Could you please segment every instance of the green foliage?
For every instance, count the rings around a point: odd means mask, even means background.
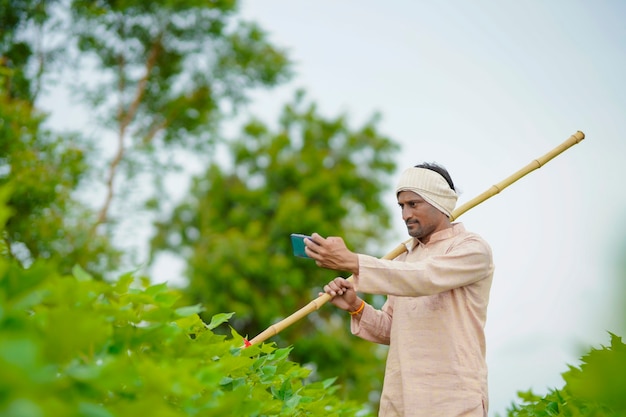
[[[37,89],[33,87],[33,82],[37,83],[46,57],[42,54],[37,55],[36,49],[25,34],[27,31],[31,34],[49,19],[48,7],[57,0],[44,1],[30,0],[0,0],[0,69],[10,69],[11,73],[10,83],[5,83],[4,87],[10,97],[31,101],[35,97]],[[35,57],[38,62],[28,65]]]
[[[78,58],[95,57],[99,64],[99,70],[107,77],[101,77],[93,87],[84,86],[93,104],[102,110],[104,126],[115,127],[115,132],[127,132],[131,143],[127,148],[145,153],[152,147],[162,148],[183,147],[188,150],[208,150],[225,108],[235,108],[246,99],[247,91],[253,88],[275,85],[290,78],[289,62],[284,52],[269,43],[265,32],[256,24],[239,22],[233,17],[238,2],[231,0],[209,2],[194,0],[147,2],[132,0],[99,2],[74,0],[71,4],[74,39],[81,53]],[[117,92],[115,99],[109,94],[113,91]]]
[[[256,24],[238,20],[236,0],[203,1],[195,0],[144,2],[135,0],[50,2],[11,0],[4,2],[0,52],[2,84],[0,130],[0,185],[10,185],[9,206],[15,211],[2,238],[2,253],[34,271],[40,258],[49,259],[63,277],[78,263],[99,279],[117,268],[120,254],[109,246],[121,217],[141,216],[166,208],[169,195],[163,184],[169,173],[180,167],[176,159],[183,155],[211,166],[222,120],[237,114],[252,89],[275,86],[291,77],[291,63],[284,51],[269,42],[267,33]],[[218,227],[225,213],[216,201],[206,196],[237,178],[216,164],[198,181],[194,192],[203,202],[198,207],[190,197],[192,210],[212,209],[202,221],[215,222],[215,231],[179,220],[180,231],[163,231],[157,239],[201,231],[225,236],[229,243],[222,248],[214,239],[203,252],[193,240],[173,249],[186,251],[199,286],[207,273],[216,281],[197,297],[189,297],[189,304],[206,306],[205,319],[224,311],[236,311],[235,327],[251,334],[315,296],[313,288],[327,281],[330,276],[307,262],[298,264],[288,253],[288,233],[297,228],[344,235],[355,243],[354,249],[365,247],[388,223],[387,214],[377,199],[391,170],[392,143],[377,132],[375,118],[357,131],[350,131],[343,117],[326,120],[316,114],[314,105],[304,111],[298,101],[284,111],[281,133],[272,133],[258,122],[251,122],[233,148],[238,164],[256,179],[264,177],[263,162],[256,162],[246,141],[274,158],[268,181],[280,181],[276,188],[266,182],[261,188],[241,180],[241,193],[230,195],[226,201],[239,201],[226,230]],[[57,135],[44,129],[45,117],[37,112],[36,92],[45,88],[55,70],[64,70],[62,79],[83,94],[95,133],[89,141],[70,134]],[[330,369],[349,348],[351,339],[343,326],[326,311],[314,316],[295,336],[318,334],[321,328],[328,333],[317,342],[331,341],[324,349],[312,342],[297,353],[309,364],[329,356],[335,362],[316,366]],[[357,381],[356,372],[366,372],[367,380],[375,383],[366,390],[379,390],[382,373],[380,360],[377,366],[360,368],[342,381]],[[83,190],[104,190],[104,195],[91,198],[89,208],[79,204],[75,197]],[[371,359],[371,348],[355,343],[351,357]],[[261,209],[247,227],[245,207],[255,204],[257,196]],[[233,259],[234,248],[247,245],[253,237],[258,243]],[[259,290],[250,291],[246,279],[257,280]],[[201,265],[208,252],[215,257],[208,267]],[[307,211],[302,222],[295,222],[293,213]],[[127,210],[113,210],[116,201],[125,203]],[[311,373],[308,380],[324,381],[318,372]],[[113,153],[110,161],[102,157],[101,148]],[[141,190],[131,179],[142,179]],[[214,298],[213,293],[233,294]],[[317,178],[309,174],[320,169]],[[77,269],[73,275],[85,278]],[[300,173],[299,165],[309,167]],[[65,312],[59,318],[71,319]]]
[[[251,120],[244,128],[240,138],[231,144],[232,166],[228,168],[214,164],[194,184],[188,198],[174,210],[173,216],[163,221],[153,242],[154,251],[170,250],[183,256],[188,266],[189,287],[186,292],[191,302],[207,305],[207,314],[227,310],[236,311],[235,327],[244,334],[254,336],[270,325],[307,304],[336,273],[318,268],[313,262],[292,256],[289,235],[295,232],[342,236],[353,249],[364,251],[367,245],[383,242],[391,219],[380,195],[385,191],[388,177],[395,168],[392,158],[398,146],[378,132],[375,117],[358,129],[350,129],[345,117],[325,118],[299,94],[294,101],[285,106],[276,132],[258,120]],[[338,374],[345,388],[359,385],[351,394],[366,402],[370,392],[380,390],[383,368],[375,345],[360,342],[349,334],[346,313],[327,307],[276,336],[278,345],[296,344],[293,356],[296,360],[313,364],[322,378]]]
[[[77,262],[94,274],[111,273],[123,261],[125,269],[138,261],[111,249],[110,242],[118,235],[120,222],[133,216],[145,218],[168,202],[169,192],[163,185],[168,174],[182,168],[177,161],[183,154],[185,158],[210,157],[222,120],[234,114],[252,89],[275,86],[291,77],[289,60],[284,52],[270,43],[267,34],[258,25],[237,20],[235,0],[202,1],[186,0],[147,2],[133,0],[109,1],[73,1],[2,0],[0,12],[0,184],[14,183],[12,203],[17,212],[7,230],[11,253],[26,265],[37,257],[56,258],[65,273]],[[37,93],[60,82],[80,93],[95,132],[89,139],[73,134],[57,135],[42,128],[46,118],[37,112]],[[110,160],[103,158],[102,150],[113,153]],[[87,204],[78,204],[78,195],[89,200]]]
[[[592,349],[581,358],[581,365],[577,367],[570,366],[568,371],[562,374],[566,385],[560,390],[552,390],[543,398],[530,391],[517,393],[522,402],[518,405],[513,404],[507,411],[509,417],[528,417],[532,416],[543,417],[555,416],[572,417],[616,417],[626,415],[626,346],[617,335],[611,333],[611,345],[600,349]]]
[[[75,262],[81,262],[94,272],[103,270],[115,262],[117,252],[112,249],[106,238],[90,234],[89,210],[73,198],[73,194],[84,176],[87,169],[83,149],[75,136],[58,137],[41,127],[45,117],[37,112],[29,101],[11,96],[5,87],[12,79],[13,71],[7,70],[4,77],[0,73],[0,186],[10,186],[11,193],[7,203],[14,213],[7,224],[3,238],[8,252],[26,266],[37,258],[54,259],[64,272],[69,272]]]
[[[124,275],[111,284],[94,280],[82,268],[76,267],[73,276],[60,276],[50,264],[37,262],[27,270],[5,259],[0,260],[0,416],[82,416],[105,417],[140,415],[164,417],[189,416],[303,416],[307,415],[354,416],[358,410],[355,404],[341,401],[333,394],[337,388],[332,379],[309,384],[305,381],[310,371],[288,360],[290,348],[279,349],[268,344],[243,348],[243,339],[233,330],[231,338],[213,333],[212,329],[231,318],[232,313],[214,315],[208,326],[198,315],[201,306],[179,306],[180,295],[163,284],[150,285],[146,279],[139,285],[131,275]]]

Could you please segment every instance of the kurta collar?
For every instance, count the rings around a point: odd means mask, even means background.
[[[406,244],[408,251],[411,252],[418,246],[427,246],[439,241],[441,241],[457,235],[466,231],[462,223],[453,223],[451,228],[448,228],[438,232],[434,233],[431,237],[428,244],[424,245],[422,242],[415,238],[409,240]]]

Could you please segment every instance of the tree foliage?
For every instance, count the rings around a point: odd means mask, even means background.
[[[0,75],[0,186],[9,186],[12,191],[8,203],[15,214],[9,219],[2,237],[9,252],[24,265],[28,265],[38,258],[55,259],[62,271],[69,272],[74,264],[80,263],[92,270],[101,271],[116,263],[117,254],[106,237],[90,235],[89,209],[72,197],[83,178],[87,169],[84,152],[76,135],[58,136],[41,126],[46,116],[37,111],[29,100],[13,96],[7,87],[13,79],[13,71],[5,67]]]
[[[81,86],[92,105],[97,108],[101,123],[113,134],[115,153],[109,165],[106,181],[107,196],[99,212],[97,224],[106,223],[109,219],[111,204],[121,173],[128,179],[139,173],[148,174],[159,183],[165,169],[174,165],[167,155],[177,150],[208,153],[216,142],[221,121],[246,101],[247,93],[256,87],[270,87],[288,79],[290,75],[288,59],[282,51],[268,42],[266,33],[256,24],[235,20],[237,1],[225,0],[210,2],[195,0],[180,0],[169,2],[146,2],[133,0],[113,1],[94,1],[75,0],[71,2],[73,31],[79,51],[78,58],[93,57],[100,76],[91,86]],[[159,198],[152,198],[153,206],[158,206]]]
[[[186,293],[192,303],[207,301],[207,310],[236,312],[235,326],[250,335],[305,303],[331,275],[289,255],[288,233],[297,229],[345,236],[356,250],[383,241],[381,232],[388,226],[388,216],[379,198],[393,167],[394,144],[377,132],[376,117],[353,132],[344,116],[324,118],[301,97],[285,107],[277,133],[255,119],[246,125],[240,139],[226,145],[235,169],[216,162],[215,146],[223,139],[222,122],[238,112],[251,90],[275,86],[292,76],[288,55],[268,41],[268,34],[256,24],[239,20],[236,1],[139,2],[135,0],[46,2],[12,0],[4,12],[9,24],[1,39],[2,70],[7,76],[2,95],[6,98],[0,160],[0,181],[14,186],[9,205],[14,212],[4,235],[5,250],[28,266],[40,258],[51,258],[63,274],[69,272],[74,264],[82,264],[92,275],[109,274],[121,261],[110,245],[117,230],[152,211],[159,212],[170,199],[163,180],[172,172],[194,159],[211,167],[196,182],[190,196],[168,220],[182,229],[162,228],[154,248],[180,252],[188,262],[193,287]],[[315,315],[281,342],[300,340],[297,356],[323,374],[348,355],[356,361],[373,359],[373,347],[353,340],[332,308]],[[44,116],[36,112],[38,93],[57,78],[81,93],[92,122],[90,135],[47,131]],[[381,360],[376,366],[345,368],[346,386],[365,379],[368,390],[380,390]],[[198,292],[206,275],[218,284]],[[210,196],[226,187],[223,204]],[[186,219],[190,211],[198,211],[199,225]],[[193,233],[222,238],[205,242]],[[79,203],[89,189],[89,206]],[[252,243],[250,250],[235,251]]]
[[[41,43],[42,29],[50,18],[49,7],[57,2],[53,0],[48,1],[26,0],[0,0],[0,67],[3,76],[7,76],[7,69],[11,74],[10,78],[3,81],[3,87],[9,97],[22,99],[30,102],[34,101],[41,86],[41,77],[47,60],[47,56],[40,47]]]
[[[224,108],[233,108],[246,100],[246,93],[252,88],[274,85],[289,78],[288,61],[284,53],[269,43],[265,32],[257,24],[234,21],[236,2],[227,0],[212,2],[192,0],[179,0],[174,2],[98,1],[72,1],[74,32],[81,57],[95,57],[102,75],[88,91],[93,103],[102,109],[103,121],[113,126],[119,135],[129,135],[129,148],[146,146],[157,141],[161,148],[176,144],[191,150],[206,149],[211,142]]]
[[[0,69],[2,73],[3,129],[0,146],[0,174],[2,180],[15,179],[14,205],[17,214],[7,229],[13,248],[21,247],[21,257],[29,262],[39,256],[56,255],[62,262],[82,264],[93,273],[102,273],[120,262],[119,254],[107,249],[108,242],[114,241],[119,230],[159,209],[171,193],[162,185],[169,174],[180,168],[180,152],[189,160],[201,155],[211,159],[213,145],[219,140],[221,122],[234,114],[253,89],[271,87],[291,77],[289,60],[284,52],[270,43],[266,32],[256,24],[241,21],[236,15],[237,1],[226,0],[210,2],[190,0],[169,2],[107,1],[68,1],[6,0],[1,8],[3,27],[0,36]],[[81,134],[44,132],[45,116],[36,113],[38,93],[55,81],[61,81],[82,93],[82,105],[88,105],[91,125],[95,132]],[[83,257],[79,251],[60,250],[69,247],[99,247],[101,255]],[[28,227],[39,221],[46,225],[35,232]],[[128,263],[141,261],[125,259],[124,267],[129,268]],[[68,236],[70,229],[79,235]],[[16,203],[30,206],[25,210]]]

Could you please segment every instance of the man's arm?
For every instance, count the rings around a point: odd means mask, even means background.
[[[357,290],[365,293],[417,297],[432,295],[452,289],[462,287],[492,276],[493,270],[492,255],[489,247],[480,239],[467,239],[458,244],[447,253],[432,256],[422,260],[404,262],[400,261],[381,260],[367,255],[358,255],[360,273],[354,276],[354,282]]]

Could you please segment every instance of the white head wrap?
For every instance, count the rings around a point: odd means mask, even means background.
[[[412,191],[419,195],[430,204],[449,217],[454,209],[458,197],[454,190],[452,190],[443,176],[433,170],[425,168],[413,168],[405,169],[400,178],[396,190],[396,195],[402,191]]]

